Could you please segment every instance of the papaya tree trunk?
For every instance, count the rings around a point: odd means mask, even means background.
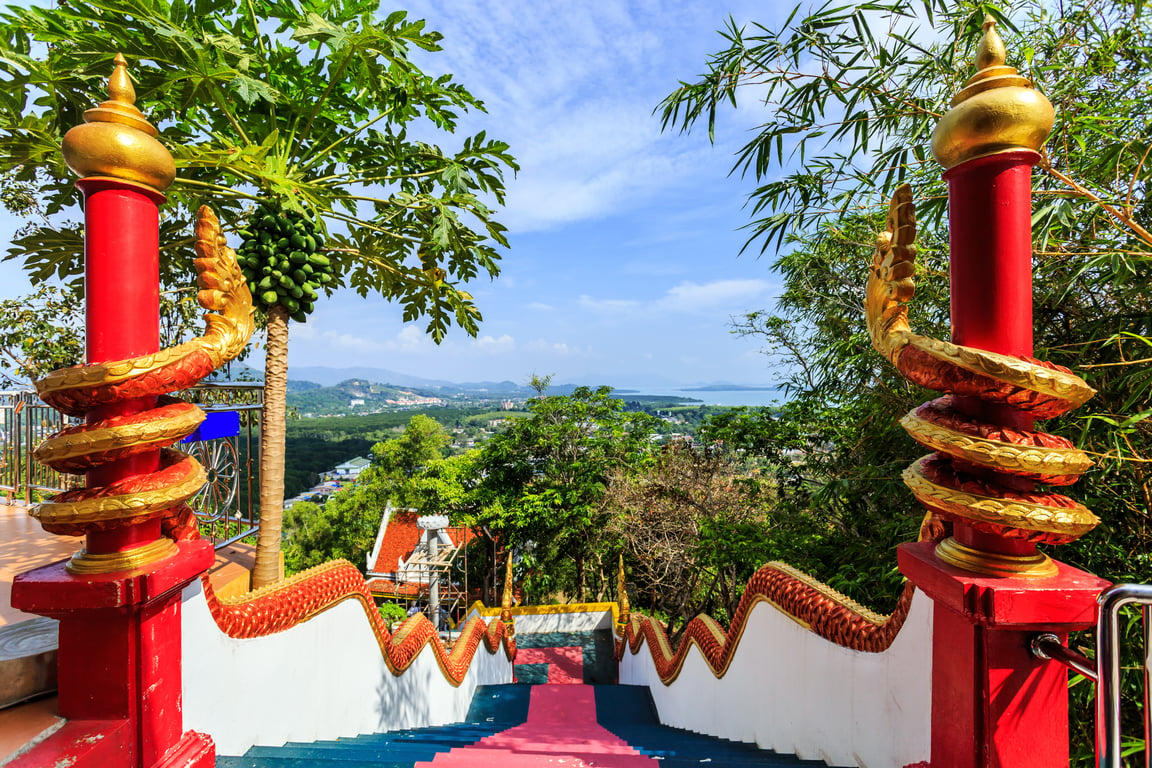
[[[252,583],[253,590],[277,582],[281,577],[280,557],[284,487],[286,403],[288,348],[288,314],[285,307],[277,305],[269,309],[266,346],[265,387],[260,446],[260,504],[259,529]]]

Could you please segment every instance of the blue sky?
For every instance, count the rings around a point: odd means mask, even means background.
[[[398,307],[345,292],[321,302],[307,325],[291,327],[290,366],[379,366],[419,376],[453,380],[510,379],[524,382],[532,372],[555,375],[557,381],[615,385],[688,384],[726,380],[746,384],[773,384],[777,378],[756,340],[732,335],[730,317],[771,305],[780,285],[769,269],[773,254],[757,259],[758,247],[739,257],[749,213],[742,207],[753,180],[727,176],[736,150],[764,116],[751,99],[722,117],[714,147],[703,131],[662,133],[654,108],[682,79],[693,79],[724,41],[717,33],[728,16],[776,25],[788,8],[784,4],[598,0],[594,3],[511,0],[502,3],[424,0],[407,4],[408,11],[445,35],[444,52],[420,58],[427,70],[449,72],[487,103],[488,114],[469,116],[461,127],[460,138],[481,129],[509,143],[522,171],[508,182],[508,204],[497,218],[510,228],[511,249],[504,253],[500,278],[469,285],[485,318],[476,340],[454,331],[439,347],[424,336],[421,324],[403,324]],[[30,287],[14,265],[0,264],[0,297],[17,296]],[[15,224],[0,217],[0,236],[9,239]]]

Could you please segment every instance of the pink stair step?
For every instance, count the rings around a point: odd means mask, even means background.
[[[531,692],[527,722],[523,724],[485,738],[472,745],[436,755],[434,760],[416,765],[440,768],[488,768],[495,765],[510,768],[533,766],[563,766],[577,768],[652,768],[660,763],[641,754],[597,723],[594,690],[591,686],[567,684],[535,685]]]

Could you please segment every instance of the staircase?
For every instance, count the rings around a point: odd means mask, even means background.
[[[679,768],[683,766],[759,766],[770,768],[826,765],[766,751],[749,744],[729,741],[660,725],[648,689],[640,686],[602,685],[511,685],[479,686],[474,697],[465,723],[403,730],[311,743],[289,743],[279,747],[253,747],[242,757],[217,757],[216,768],[303,768],[307,766],[330,766],[334,768],[414,768],[418,766],[476,768],[557,765],[609,768]]]

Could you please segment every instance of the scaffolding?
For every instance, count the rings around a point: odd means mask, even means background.
[[[411,616],[413,607],[428,616],[438,630],[453,629],[457,621],[467,611],[468,579],[467,547],[475,533],[467,526],[449,526],[445,516],[425,516],[417,520],[422,535],[413,551],[397,570],[373,580],[372,595],[404,606]],[[390,512],[415,510],[391,508]]]

